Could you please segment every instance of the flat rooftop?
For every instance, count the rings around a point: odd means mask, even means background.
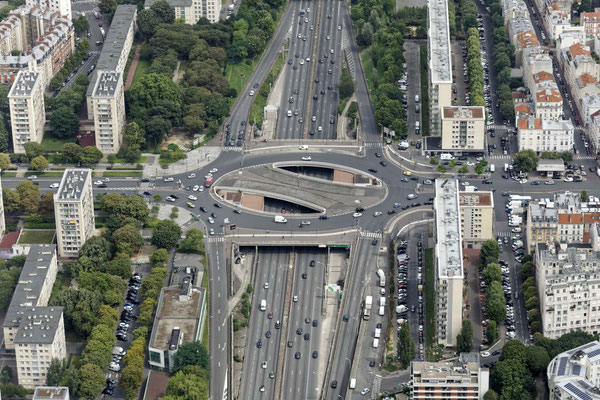
[[[27,308],[24,313],[21,322],[14,340],[15,344],[51,344],[54,340],[56,334],[60,326],[60,322],[63,312],[63,307],[51,306],[33,307]]]
[[[91,169],[66,169],[63,175],[56,197],[57,201],[66,201],[71,202],[80,200],[87,180],[90,180],[90,186],[91,184]]]
[[[26,71],[20,71],[17,76],[10,90],[8,97],[29,97],[32,93],[37,83],[40,82],[40,75],[38,72]]]
[[[57,387],[41,386],[37,386],[35,390],[32,400],[64,400],[69,399],[69,391],[68,387]]]
[[[551,361],[547,369],[547,374],[549,381],[554,381],[555,387],[559,387],[563,392],[567,392],[574,399],[585,400],[600,399],[600,393],[597,387],[595,372],[595,368],[600,362],[600,342],[594,341],[560,354]],[[588,365],[592,367],[588,370]]]
[[[429,59],[429,64],[431,83],[452,83],[452,73],[450,51],[449,22],[447,0],[428,0],[428,19]]]
[[[5,317],[3,326],[8,327],[18,327],[23,316],[29,308],[37,306],[40,293],[48,275],[50,265],[56,254],[56,244],[46,244],[44,245],[32,245],[27,256],[26,261],[21,271],[20,276]]]
[[[411,373],[415,384],[424,384],[431,383],[435,384],[450,383],[478,383],[478,376],[480,368],[478,354],[476,353],[462,353],[458,360],[434,362],[420,361],[415,361],[411,362]]]
[[[477,119],[485,119],[485,114],[484,107],[480,106],[444,106],[442,109],[442,119],[466,119],[470,120]]]
[[[461,228],[460,220],[458,180],[454,179],[435,179],[435,211],[436,235],[436,251],[438,274],[438,278],[458,278],[462,279],[463,275],[462,262],[462,251]]]
[[[475,206],[482,207],[489,207],[493,208],[493,196],[492,192],[459,192],[459,198],[460,206],[463,207]]]
[[[96,82],[96,85],[93,92],[92,97],[103,97],[112,98],[116,94],[117,88],[121,82],[121,73],[113,71],[99,71],[99,76]]]
[[[201,322],[200,320],[205,296],[205,289],[198,287],[192,287],[188,301],[180,301],[180,295],[182,292],[182,286],[170,286],[162,289],[157,310],[153,329],[149,343],[149,347],[168,351],[172,335],[174,329],[178,328],[183,335],[183,343],[194,341]]]

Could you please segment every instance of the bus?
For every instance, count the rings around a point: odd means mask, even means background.
[[[511,202],[513,201],[517,201],[528,202],[532,200],[531,196],[512,195],[510,195],[509,198]]]
[[[211,176],[207,178],[206,179],[204,186],[207,188],[210,188],[213,182],[214,178]]]

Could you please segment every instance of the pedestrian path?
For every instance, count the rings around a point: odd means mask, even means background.
[[[108,187],[106,188],[95,188],[98,190],[103,189],[109,191],[138,191],[142,189],[139,187]]]
[[[356,81],[355,70],[356,70],[355,66],[355,62],[351,52],[350,51],[348,37],[346,31],[346,30],[343,31],[342,40],[342,48],[345,53],[349,72],[354,81],[355,79]]]
[[[379,232],[373,232],[365,231],[361,231],[360,234],[360,236],[370,238],[374,238],[378,239],[382,237],[382,234]]]

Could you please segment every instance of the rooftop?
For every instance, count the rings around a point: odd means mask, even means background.
[[[478,206],[493,207],[493,197],[492,192],[459,192],[459,201],[461,207],[469,207]]]
[[[574,129],[573,123],[569,120],[561,120],[557,121],[553,120],[542,120],[542,129],[545,130],[562,130],[573,131]]]
[[[548,366],[547,371],[548,380],[557,388],[570,395],[572,399],[587,400],[600,399],[600,392],[597,379],[593,374],[594,368],[588,368],[588,366],[597,366],[600,361],[600,342],[594,341],[562,353],[555,357]]]
[[[432,83],[452,83],[452,72],[450,54],[449,25],[447,0],[428,0],[428,24],[429,30],[428,34],[429,46],[429,65],[431,80]]]
[[[38,306],[38,298],[44,283],[46,281],[50,265],[53,259],[56,255],[56,244],[45,245],[32,245],[27,256],[26,261],[21,271],[20,276],[5,317],[3,326],[8,327],[18,327],[25,312],[28,308]]]
[[[14,340],[15,344],[51,344],[54,340],[57,331],[59,327],[63,312],[63,307],[33,307],[27,308],[23,314],[21,322]]]
[[[196,340],[201,321],[202,310],[204,306],[205,296],[205,289],[198,287],[192,287],[189,296],[184,293],[185,285],[180,286],[173,286],[162,288],[159,300],[152,332],[149,343],[150,347],[162,350],[175,350],[178,346],[178,342],[173,343],[172,339],[174,331],[178,331],[175,339],[179,339],[183,333],[183,343]]]
[[[592,85],[596,83],[596,78],[591,75],[587,73],[585,73],[576,78],[576,82],[579,88],[583,88],[587,86],[588,85]]]
[[[536,118],[530,117],[528,118],[519,120],[519,129],[524,129],[528,130],[537,129],[542,129],[542,120]]]
[[[533,222],[549,222],[558,223],[558,213],[556,209],[546,207],[536,203],[530,203],[529,210],[530,217]]]
[[[122,83],[121,76],[121,72],[107,71],[98,71],[99,76],[96,82],[96,87],[94,88],[92,96],[95,97],[105,97],[112,98],[115,94],[119,85]]]
[[[38,72],[28,71],[19,71],[19,72],[10,90],[8,97],[10,98],[25,97],[30,97],[36,85],[41,84],[41,77]]]
[[[479,353],[461,353],[459,359],[451,361],[428,362],[426,361],[415,361],[411,362],[411,374],[415,385],[425,384],[430,383],[434,384],[457,383],[477,383],[480,369],[479,362]]]
[[[547,89],[545,90],[541,90],[536,93],[536,101],[539,102],[562,102],[562,97],[559,90],[553,90]]]
[[[37,386],[35,390],[32,400],[64,400],[69,399],[69,391],[68,387],[57,387],[41,386]]]
[[[82,193],[86,187],[86,183],[91,187],[91,176],[92,172],[91,169],[66,169],[61,181],[56,197],[57,201],[77,201],[81,199]]]
[[[462,254],[461,231],[458,192],[458,181],[455,179],[435,179],[435,207],[436,229],[436,252],[438,273],[438,277],[458,278],[462,279],[463,274],[462,265]]]
[[[485,117],[484,106],[444,106],[442,114],[444,119],[448,118],[459,119],[459,118],[472,120],[475,119],[484,119]]]

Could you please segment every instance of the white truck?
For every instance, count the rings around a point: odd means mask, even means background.
[[[385,312],[385,309],[383,305],[379,307],[378,315],[380,316],[384,316]]]
[[[279,223],[287,223],[287,219],[285,217],[278,215],[274,217],[274,222]]]
[[[445,161],[450,161],[454,159],[454,156],[452,154],[448,153],[441,153],[440,156],[440,160]]]
[[[365,300],[364,309],[363,319],[366,320],[368,320],[370,316],[370,313],[372,308],[373,300],[372,296],[366,296]]]
[[[376,338],[380,338],[381,334],[381,330],[380,328],[376,328],[375,330],[374,337]]]
[[[375,338],[373,341],[373,348],[378,348],[379,343],[379,339]]]
[[[260,310],[262,311],[266,311],[266,299],[262,299],[260,305]]]
[[[494,164],[490,164],[490,172],[493,173],[495,172],[495,166]]]
[[[386,305],[386,298],[387,297],[384,296],[380,297],[379,305],[383,307],[384,306]]]
[[[377,272],[378,277],[379,275],[379,279],[380,283],[379,282],[380,287],[386,288],[385,287],[385,275],[382,269],[378,269]]]
[[[508,172],[509,170],[509,165],[510,164],[506,163],[504,165],[504,172]]]

